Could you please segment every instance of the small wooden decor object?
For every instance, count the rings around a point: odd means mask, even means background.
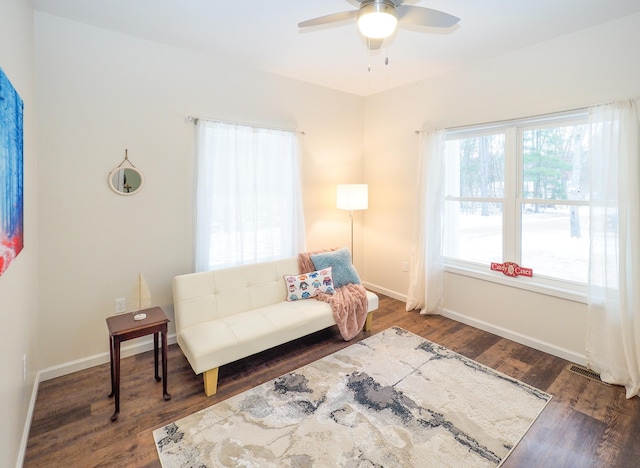
[[[146,309],[152,307],[151,302],[151,294],[150,289],[145,279],[141,273],[139,273],[136,290],[136,293],[138,305],[138,310]]]

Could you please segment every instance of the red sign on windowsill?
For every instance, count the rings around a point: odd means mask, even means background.
[[[521,267],[517,264],[512,262],[499,263],[491,262],[491,271],[501,271],[504,275],[512,277],[523,276],[532,277],[533,273],[533,269]]]

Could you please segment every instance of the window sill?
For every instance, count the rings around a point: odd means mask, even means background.
[[[478,267],[448,263],[445,263],[444,271],[446,272],[512,287],[576,302],[587,304],[587,285],[554,279],[546,277],[508,277],[499,272],[487,271]]]

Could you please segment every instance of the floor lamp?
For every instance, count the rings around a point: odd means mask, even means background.
[[[351,226],[351,251],[352,263],[353,261],[353,210],[363,210],[368,209],[368,184],[339,184],[337,187],[337,209],[350,210]]]

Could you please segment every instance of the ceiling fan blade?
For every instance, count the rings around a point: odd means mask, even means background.
[[[341,21],[355,19],[358,13],[358,10],[354,10],[352,11],[348,11],[337,13],[332,14],[308,20],[298,23],[298,28],[303,28],[317,26]]]
[[[369,50],[377,50],[381,48],[383,43],[384,39],[378,39],[366,38],[367,45]]]
[[[360,4],[366,1],[368,1],[370,2],[375,0],[345,0],[349,3],[356,4]],[[395,7],[396,7],[403,4],[404,2],[404,0],[391,0],[393,4],[394,2]]]
[[[396,8],[398,18],[398,22],[404,24],[431,27],[440,27],[444,28],[453,26],[460,21],[460,18],[454,16],[440,11],[422,7],[398,5]]]

